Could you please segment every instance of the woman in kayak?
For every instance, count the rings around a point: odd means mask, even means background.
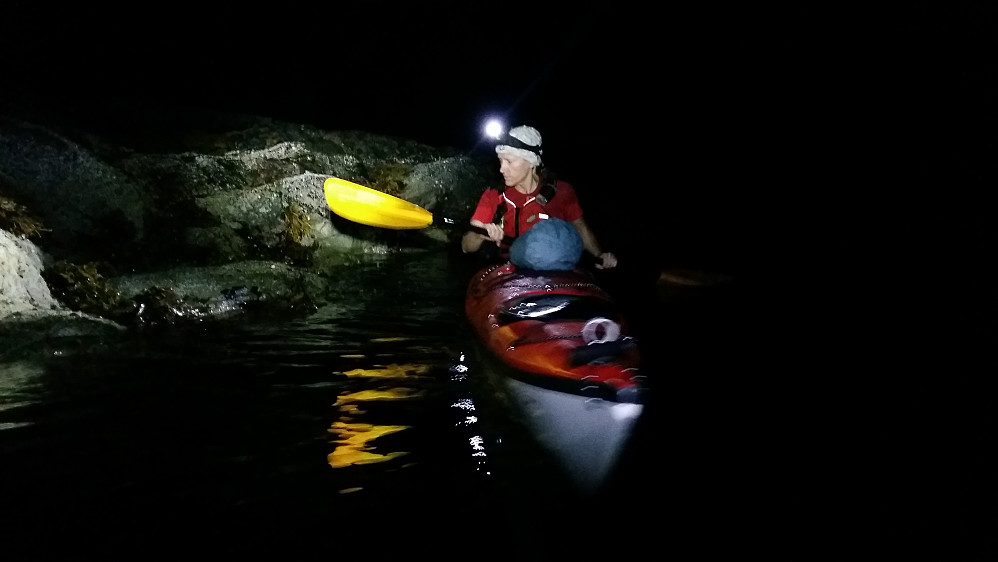
[[[509,241],[523,234],[544,219],[559,218],[572,224],[580,236],[584,250],[596,258],[596,268],[609,269],[618,265],[614,253],[603,251],[594,234],[584,219],[574,188],[569,183],[557,179],[542,167],[541,135],[535,128],[528,126],[517,126],[501,137],[496,147],[504,186],[500,188],[489,188],[481,196],[470,221],[471,226],[484,230],[487,234],[471,229],[463,235],[461,246],[464,253],[480,252],[486,258],[508,259],[509,255]]]

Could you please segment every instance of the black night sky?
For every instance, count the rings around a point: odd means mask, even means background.
[[[3,20],[5,95],[15,105],[47,105],[106,130],[146,128],[149,136],[165,134],[162,124],[136,117],[139,108],[190,107],[260,115],[332,129],[357,129],[467,150],[480,149],[485,118],[498,115],[510,126],[527,122],[544,135],[546,164],[577,187],[591,222],[618,253],[634,246],[670,247],[678,259],[729,269],[736,253],[732,239],[741,210],[736,202],[745,157],[738,147],[749,131],[745,107],[766,84],[756,65],[743,59],[740,15],[687,8],[644,11],[609,2],[579,2],[569,8],[510,6],[456,2],[422,4],[364,3],[314,5],[295,2],[246,9],[178,2],[135,16],[80,5],[53,11],[32,3],[15,3]]]
[[[976,154],[986,153],[995,114],[994,10],[979,3],[944,9],[917,2],[898,12],[840,4],[803,8],[682,4],[655,9],[616,2],[592,1],[545,7],[447,1],[425,4],[288,2],[248,7],[209,2],[175,2],[136,12],[77,4],[63,6],[17,1],[5,3],[0,21],[0,102],[9,107],[48,105],[107,129],[148,129],[147,135],[164,135],[163,124],[137,118],[138,108],[189,107],[262,115],[332,129],[359,129],[469,150],[480,147],[482,124],[489,115],[536,126],[544,135],[547,164],[578,188],[589,215],[609,244],[620,247],[647,244],[675,254],[679,263],[699,255],[704,266],[733,267],[762,231],[834,226],[840,213],[856,215],[855,227],[869,214],[850,207],[849,200],[858,196],[864,209],[891,205],[896,184],[929,196],[910,199],[908,205],[939,207],[934,178],[952,166],[967,173]],[[594,193],[612,185],[613,202]]]

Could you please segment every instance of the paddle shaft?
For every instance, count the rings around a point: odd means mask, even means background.
[[[488,232],[485,228],[471,225],[467,228],[472,231],[488,236]],[[507,245],[511,245],[516,238],[506,235],[503,236],[502,242]]]
[[[584,250],[580,258],[580,264],[583,263],[591,266],[602,263],[601,258],[593,256]],[[488,232],[485,228],[471,225],[467,229],[487,236]],[[505,235],[502,241],[504,244],[511,245],[515,238],[507,235]],[[447,224],[456,224],[452,219],[446,219],[443,221]]]

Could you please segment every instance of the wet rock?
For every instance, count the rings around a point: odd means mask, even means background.
[[[0,116],[0,178],[4,194],[26,203],[45,223],[47,234],[36,244],[0,230],[0,321],[17,314],[20,333],[35,325],[41,333],[50,334],[53,326],[36,321],[50,315],[56,325],[72,311],[115,326],[144,327],[227,319],[247,313],[300,313],[334,297],[328,285],[337,268],[394,252],[420,252],[454,242],[460,227],[399,231],[356,224],[330,213],[321,186],[332,175],[385,191],[422,206],[439,217],[465,224],[482,189],[494,180],[493,160],[479,161],[452,149],[427,146],[414,141],[353,131],[329,131],[262,118],[219,119],[204,131],[161,138],[162,143],[138,142],[145,137],[108,136],[68,123],[10,114]],[[94,293],[94,284],[74,283],[55,292],[43,274],[53,275],[53,264],[84,265],[93,279],[101,279],[99,299],[69,293],[72,288]]]
[[[48,310],[57,312],[65,309],[53,297],[42,275],[43,265],[42,254],[34,243],[0,229],[0,321],[14,314]]]

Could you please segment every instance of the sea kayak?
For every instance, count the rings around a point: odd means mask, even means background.
[[[485,267],[473,275],[466,290],[465,314],[477,337],[488,369],[543,447],[549,450],[582,491],[598,490],[612,470],[643,410],[647,393],[640,370],[640,346],[611,296],[597,284],[591,271],[580,267],[567,271],[534,271],[506,263]]]

